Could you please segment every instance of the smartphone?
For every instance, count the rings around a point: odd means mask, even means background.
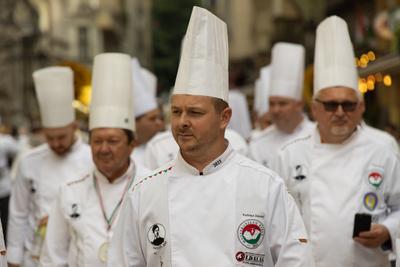
[[[372,218],[370,214],[360,213],[356,213],[355,216],[353,232],[353,237],[357,237],[361,231],[369,231],[371,226],[371,220]]]

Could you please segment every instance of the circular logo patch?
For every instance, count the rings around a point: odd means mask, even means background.
[[[247,248],[252,249],[256,248],[260,245],[263,240],[263,239],[265,232],[263,224],[260,221],[252,219],[250,219],[241,223],[238,228],[238,238],[241,244]]]
[[[376,194],[372,192],[368,192],[370,193],[365,194],[364,199],[364,205],[368,210],[373,211],[376,207],[378,203],[378,198]]]
[[[164,244],[165,240],[165,230],[164,226],[158,223],[156,224],[154,224],[149,228],[148,233],[148,239],[151,244],[157,247],[161,246]]]
[[[235,257],[238,262],[243,262],[245,258],[245,253],[240,251],[238,252],[237,252]]]
[[[376,187],[379,187],[381,184],[383,180],[382,175],[378,172],[371,172],[368,176],[368,180],[370,184]]]

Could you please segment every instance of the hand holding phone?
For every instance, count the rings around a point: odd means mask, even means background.
[[[356,213],[355,216],[353,232],[353,238],[358,236],[360,232],[367,231],[369,231],[371,227],[371,221],[372,217],[370,214],[360,213]]]

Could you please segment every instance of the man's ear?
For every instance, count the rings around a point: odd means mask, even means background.
[[[225,129],[228,125],[232,116],[232,109],[230,107],[226,107],[221,113],[221,127]]]

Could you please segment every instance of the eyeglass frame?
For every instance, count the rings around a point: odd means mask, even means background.
[[[337,111],[339,106],[341,106],[342,110],[347,113],[354,112],[357,108],[357,107],[360,102],[358,101],[355,102],[351,101],[345,101],[341,102],[337,101],[323,101],[319,99],[315,98],[314,101],[315,101],[322,104],[325,111],[328,112],[335,112]],[[332,106],[327,106],[330,105]]]

